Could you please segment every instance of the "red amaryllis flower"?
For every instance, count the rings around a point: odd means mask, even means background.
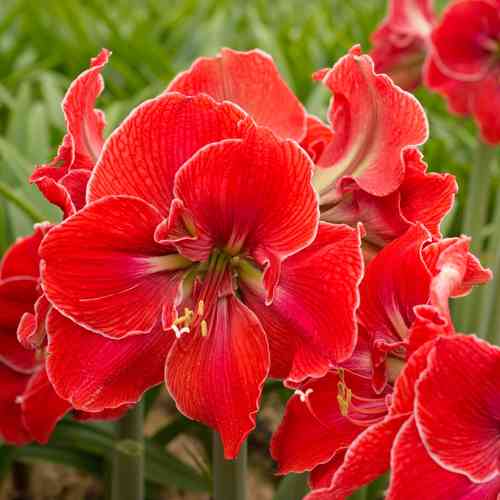
[[[48,374],[58,393],[82,410],[95,411],[137,401],[144,390],[159,382],[165,366],[166,384],[182,412],[217,429],[222,434],[227,458],[235,456],[243,439],[253,427],[262,385],[267,375],[301,379],[326,372],[330,364],[350,357],[356,341],[354,314],[358,302],[357,287],[362,271],[358,232],[346,226],[318,225],[317,197],[311,185],[312,163],[294,141],[278,139],[269,129],[256,126],[242,110],[227,101],[218,103],[205,94],[190,96],[169,92],[138,107],[106,142],[89,184],[86,207],[49,232],[41,248],[43,288],[54,309],[48,317]],[[336,302],[335,311],[326,306]]]
[[[105,122],[104,115],[101,110],[95,109],[95,102],[105,86],[100,72],[108,61],[110,53],[104,48],[99,55],[91,60],[90,68],[78,76],[71,84],[63,100],[62,105],[67,127],[67,132],[55,158],[49,164],[37,166],[31,177],[30,181],[35,183],[48,201],[60,207],[63,212],[64,217],[68,217],[85,204],[85,192],[90,173],[96,162],[104,144],[103,133]]]
[[[284,138],[290,138],[299,141],[304,137],[306,128],[306,116],[302,105],[284,81],[270,56],[258,49],[242,52],[225,48],[214,58],[201,57],[194,62],[190,69],[179,74],[166,89],[170,92],[179,92],[185,95],[193,96],[203,93],[209,95],[218,102],[229,101],[239,106],[252,117],[257,124],[268,127],[276,134]]]
[[[500,120],[496,111],[500,105],[500,61],[498,56],[500,49],[500,11],[498,2],[494,0],[458,0],[451,4],[444,13],[441,21],[432,33],[432,50],[426,73],[426,82],[428,86],[446,97],[451,110],[462,115],[472,115],[479,126],[484,140],[492,144],[500,143]]]
[[[22,318],[33,315],[35,304],[40,300],[39,279],[39,263],[38,248],[43,237],[50,227],[48,224],[36,225],[33,235],[18,240],[6,253],[0,264],[0,336],[2,340],[0,350],[0,371],[2,382],[0,389],[0,433],[7,442],[18,445],[34,440],[43,443],[47,442],[57,422],[73,408],[56,394],[47,377],[43,349],[38,351],[25,349],[17,340],[16,333]],[[118,409],[92,414],[73,413],[77,418],[92,419],[117,418],[127,410],[126,406]]]
[[[427,367],[418,380],[414,405],[414,416],[408,419],[399,433],[393,447],[391,460],[392,474],[388,497],[392,500],[422,498],[410,485],[415,480],[426,492],[426,498],[433,500],[444,498],[495,500],[500,496],[500,406],[499,402],[500,386],[500,349],[474,337],[458,336],[451,338],[439,338],[427,358]]]
[[[422,70],[428,50],[428,43],[435,17],[433,10],[433,0],[390,0],[387,17],[372,35],[373,48],[370,54],[374,61],[376,71],[388,74],[396,84],[407,90],[414,90],[422,81]]]
[[[349,54],[336,63],[332,69],[318,72],[314,78],[322,80],[333,94],[329,114],[331,131],[317,119],[309,118],[307,133],[302,144],[316,164],[313,182],[320,196],[321,219],[330,222],[363,223],[367,232],[367,240],[378,247],[403,234],[412,222],[421,221],[437,236],[439,223],[452,203],[456,185],[451,176],[426,173],[426,167],[415,147],[427,139],[427,123],[424,111],[415,98],[392,83],[388,76],[375,73],[371,57],[361,54],[359,47],[354,47]],[[421,192],[428,192],[427,204],[421,204]]]

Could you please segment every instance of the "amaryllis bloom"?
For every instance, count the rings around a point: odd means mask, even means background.
[[[499,410],[500,380],[500,349],[472,336],[459,336],[438,339],[427,357],[426,368],[418,378],[413,414],[401,428],[393,446],[391,460],[392,475],[387,498],[392,500],[421,499],[421,491],[425,491],[425,497],[431,500],[450,498],[473,500],[496,500],[500,495],[500,414]],[[414,484],[419,483],[420,492],[415,491]]]
[[[0,264],[0,335],[2,340],[0,348],[0,373],[2,382],[0,386],[0,434],[6,442],[18,445],[35,440],[41,443],[46,443],[58,421],[72,409],[71,404],[58,396],[48,380],[45,368],[45,356],[43,348],[37,351],[25,349],[17,340],[16,332],[23,317],[27,315],[33,316],[35,305],[41,294],[39,286],[39,263],[38,248],[43,237],[50,228],[48,224],[36,225],[33,235],[18,240],[5,254]],[[128,408],[123,407],[118,409],[91,414],[72,413],[76,418],[91,419],[119,418]]]
[[[500,105],[500,6],[497,0],[457,0],[446,9],[440,22],[432,32],[432,49],[426,72],[426,84],[447,98],[449,106],[452,111],[462,115],[472,115],[480,128],[484,141],[497,145],[500,141],[500,120],[497,111]]]
[[[63,100],[62,105],[67,128],[67,132],[59,149],[57,155],[49,164],[37,166],[31,177],[30,181],[35,183],[48,201],[58,206],[63,212],[64,218],[70,215],[85,205],[85,190],[92,170],[102,149],[104,141],[103,134],[105,123],[104,115],[101,110],[95,109],[95,102],[105,86],[100,72],[108,61],[110,53],[104,48],[99,55],[91,60],[91,66],[74,80],[68,90]]]
[[[83,411],[97,411],[136,402],[145,390],[164,379],[181,412],[214,428],[221,433],[227,458],[234,457],[254,423],[262,386],[268,375],[296,380],[325,374],[332,364],[349,358],[356,343],[355,311],[359,302],[357,288],[362,272],[359,230],[343,225],[318,224],[318,200],[311,183],[313,164],[294,140],[281,139],[270,128],[257,126],[242,108],[226,100],[218,102],[206,94],[186,95],[176,92],[166,92],[136,108],[105,143],[88,185],[85,207],[49,232],[41,247],[43,289],[53,308],[48,317],[48,376],[59,395]]]
[[[431,30],[435,22],[435,15],[433,9],[433,0],[389,0],[388,14],[386,18],[372,35],[373,50],[369,53],[374,60],[376,72],[388,74],[398,86],[406,90],[414,90],[422,81],[422,70],[429,46]]]
[[[407,400],[413,401],[413,387],[418,374],[423,370],[421,360],[425,358],[435,337],[451,335],[454,331],[448,308],[448,298],[468,293],[473,284],[488,280],[490,275],[468,251],[468,239],[456,238],[433,241],[428,231],[417,225],[386,247],[369,263],[360,287],[361,299],[358,316],[361,324],[358,347],[353,358],[321,379],[309,381],[299,386],[298,391],[288,404],[282,424],[273,438],[272,454],[279,464],[279,471],[284,473],[311,470],[311,485],[315,490],[310,497],[315,499],[342,498],[374,479],[388,468],[392,442],[411,409],[406,409]],[[298,433],[299,427],[308,431]]]
[[[315,77],[322,80],[333,94],[329,112],[330,129],[313,116],[308,118],[307,134],[301,143],[317,166],[312,180],[320,196],[321,220],[333,223],[364,224],[367,242],[378,248],[401,235],[415,222],[422,222],[436,237],[440,237],[439,224],[452,205],[456,188],[455,179],[449,175],[427,173],[425,164],[415,146],[424,142],[427,137],[427,123],[424,111],[414,97],[398,87],[385,75],[375,73],[371,57],[361,54],[359,47],[354,47],[349,54],[338,61],[332,69],[318,72]]]

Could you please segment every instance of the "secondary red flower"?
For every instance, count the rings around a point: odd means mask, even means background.
[[[387,73],[397,85],[407,90],[413,90],[419,85],[422,79],[422,69],[428,50],[428,43],[435,17],[433,10],[433,0],[389,0],[388,16],[372,35],[373,48],[370,54],[374,61],[376,72]]]
[[[361,54],[359,47],[354,47],[350,53],[337,62],[332,69],[318,72],[314,78],[322,80],[333,94],[329,112],[330,129],[314,117],[309,117],[307,132],[302,144],[316,165],[313,182],[320,196],[321,219],[327,222],[355,224],[362,222],[367,233],[366,241],[377,247],[381,246],[404,233],[410,224],[418,221],[423,223],[439,238],[439,223],[451,206],[456,188],[453,176],[426,173],[426,166],[415,146],[424,142],[427,137],[427,123],[424,111],[414,97],[400,89],[385,75],[375,73],[371,57]],[[426,204],[422,204],[422,192],[426,192]]]
[[[229,101],[237,105],[250,114],[257,124],[268,127],[279,136],[299,141],[304,137],[306,126],[306,115],[300,102],[283,80],[271,57],[267,54],[257,49],[246,52],[223,48],[217,56],[211,58],[201,57],[194,62],[190,69],[178,75],[167,88],[169,92],[178,92],[191,96],[203,93],[208,94],[218,102]]]
[[[101,110],[95,109],[95,102],[105,86],[100,73],[108,61],[110,53],[104,48],[99,55],[91,60],[91,66],[74,80],[70,86],[64,98],[62,105],[67,127],[67,132],[55,158],[49,164],[37,166],[30,179],[37,185],[48,201],[60,207],[65,218],[85,205],[85,190],[92,170],[102,149],[104,141],[103,134],[105,123],[104,115]]]
[[[2,382],[0,389],[0,433],[7,442],[18,445],[34,440],[43,443],[47,442],[57,422],[72,409],[70,403],[61,399],[55,392],[47,379],[43,349],[38,351],[25,349],[17,340],[16,333],[22,318],[33,317],[34,308],[40,301],[38,248],[43,237],[50,228],[48,224],[36,225],[33,235],[18,240],[5,254],[0,264],[0,336],[2,340],[0,350],[0,370]],[[95,414],[87,414],[82,417],[88,419],[117,418],[128,408],[124,408]],[[30,336],[30,342],[34,342],[34,338]]]
[[[441,20],[432,33],[432,50],[426,73],[426,84],[447,98],[451,110],[462,115],[472,115],[479,126],[484,140],[492,144],[500,143],[500,119],[495,111],[500,105],[500,64],[498,56],[500,48],[500,13],[498,2],[491,0],[459,0],[454,2],[446,9]]]
[[[312,163],[294,141],[278,139],[269,129],[256,126],[241,109],[228,102],[218,103],[204,93],[191,96],[168,92],[138,107],[106,142],[88,187],[86,207],[51,231],[41,247],[44,292],[55,307],[48,320],[49,347],[48,374],[58,393],[82,410],[95,411],[137,401],[146,388],[158,382],[159,369],[165,365],[166,384],[182,412],[217,429],[223,437],[226,457],[235,457],[242,441],[253,427],[262,385],[268,375],[301,379],[326,372],[331,362],[349,358],[356,341],[355,312],[358,302],[357,287],[362,271],[358,231],[345,226],[319,225],[316,196],[311,185]],[[335,301],[335,312],[325,305]]]
[[[500,414],[499,410],[500,378],[500,349],[474,337],[458,336],[451,338],[439,338],[427,359],[427,367],[418,380],[414,408],[414,416],[408,419],[398,435],[392,453],[392,474],[388,497],[392,500],[422,498],[411,486],[413,480],[417,480],[430,500],[444,498],[459,498],[496,500],[500,494]]]

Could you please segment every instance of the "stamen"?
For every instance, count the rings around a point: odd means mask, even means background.
[[[345,383],[344,373],[344,369],[339,369],[338,372],[339,381],[338,384],[338,391],[337,400],[341,414],[342,416],[346,417],[348,414],[352,399],[352,392]]]
[[[298,395],[301,402],[306,402],[307,399],[309,395],[310,394],[314,391],[313,390],[312,388],[307,388],[305,392],[297,389],[294,393],[296,395]]]
[[[199,300],[198,305],[197,313],[199,316],[203,316],[204,314],[205,307],[204,302],[204,300]]]
[[[208,326],[206,320],[202,320],[200,324],[201,332],[202,337],[206,337],[208,334]]]
[[[184,333],[188,333],[190,332],[190,328],[187,326],[185,326],[179,329],[177,325],[175,324],[176,323],[172,324],[172,330],[173,330],[176,337],[178,340]]]

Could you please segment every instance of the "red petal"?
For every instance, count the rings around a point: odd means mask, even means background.
[[[47,377],[47,373],[44,366],[38,372],[31,377],[26,389],[22,395],[22,405],[23,420],[27,429],[35,440],[42,444],[47,443],[58,421],[69,411],[71,407],[70,403],[60,398],[54,390]]]
[[[133,405],[124,405],[117,408],[110,409],[106,409],[99,412],[83,412],[75,409],[72,413],[73,419],[80,421],[111,421],[119,419],[123,416],[130,410]]]
[[[312,161],[316,163],[322,155],[326,146],[333,140],[334,134],[330,127],[325,124],[316,117],[312,115],[307,115],[307,127],[306,134],[300,143],[312,160]]]
[[[447,75],[458,80],[480,80],[485,74],[493,62],[494,50],[487,47],[487,41],[496,41],[500,34],[500,17],[498,13],[498,7],[488,0],[468,0],[454,3],[447,8],[442,17],[441,23],[432,32],[433,54],[435,61],[441,71]]]
[[[360,251],[360,236],[357,231],[346,226],[335,226],[321,223],[315,240],[310,246],[285,260],[282,266],[280,280],[275,292],[273,303],[269,306],[265,306],[265,292],[259,284],[246,283],[243,275],[240,280],[243,300],[258,316],[269,340],[271,356],[271,373],[273,377],[288,378],[296,382],[310,376],[318,377],[324,375],[332,363],[344,361],[352,355],[357,337],[355,315],[359,302],[358,287],[363,271],[362,257]],[[335,304],[335,309],[328,305]]]
[[[70,401],[75,408],[90,412],[98,412],[137,402],[146,390],[160,383],[163,379],[165,359],[175,337],[170,333],[166,333],[158,326],[151,333],[118,340],[107,339],[99,335],[81,328],[52,309],[49,314],[47,325],[49,342],[48,346],[47,369],[49,378],[59,396]]]
[[[257,49],[246,52],[241,52],[230,49],[224,47],[216,57],[210,58],[200,58],[195,61],[190,69],[178,75],[168,87],[167,91],[176,91],[187,95],[208,94],[218,102],[231,101],[250,114],[257,124],[268,127],[281,137],[294,139],[299,141],[305,135],[305,112],[300,102],[290,89],[282,78],[272,58],[267,54]]]
[[[18,239],[5,253],[0,264],[0,278],[4,280],[8,278],[17,277],[31,277],[38,278],[39,274],[39,265],[40,259],[38,253],[39,246],[42,239],[51,226],[47,223],[43,223],[34,225],[34,232],[32,235]]]
[[[309,482],[312,489],[328,488],[330,485],[333,477],[342,464],[347,450],[346,449],[338,451],[329,462],[319,465],[312,470],[309,477]]]
[[[314,491],[307,496],[305,500],[321,500],[344,499],[354,491],[372,481],[384,473],[389,468],[391,447],[399,430],[408,417],[404,415],[389,417],[383,421],[370,427],[357,437],[347,451],[343,464],[334,475],[331,485],[327,488]]]
[[[0,363],[0,378],[2,382],[0,388],[0,434],[5,441],[12,444],[19,445],[25,444],[31,440],[30,436],[22,421],[21,405],[17,398],[23,393],[30,378],[30,375],[21,374]]]
[[[390,25],[393,31],[403,36],[419,36],[425,39],[430,33],[436,16],[433,10],[433,0],[390,0],[388,17],[384,22]]]
[[[491,72],[488,76],[476,85],[476,92],[473,92],[471,106],[472,112],[476,121],[480,127],[482,136],[485,141],[490,144],[495,145],[500,143],[500,121],[497,111],[500,106],[500,98],[499,83],[500,73],[497,69],[495,72]]]
[[[408,336],[408,329],[415,318],[414,306],[428,303],[431,277],[422,257],[421,250],[424,243],[429,240],[429,233],[423,226],[417,225],[409,229],[405,234],[388,245],[371,261],[367,268],[365,276],[360,286],[361,302],[359,313],[360,322],[364,325],[369,335],[376,339],[381,339],[389,343],[400,341]]]
[[[416,418],[421,437],[432,458],[440,465],[450,471],[463,473],[473,482],[486,482],[500,475],[500,435],[498,431],[498,414],[500,387],[500,349],[474,337],[456,336],[451,338],[442,337],[437,340],[434,351],[429,357],[428,368],[418,383],[417,390]]]
[[[459,500],[497,500],[500,489],[500,476],[497,476],[492,482],[476,484],[469,481],[465,475],[452,473],[442,468],[429,457],[419,437],[414,419],[412,417],[403,425],[394,445],[391,460],[391,478],[387,500],[421,500],[424,494],[426,500],[454,499]]]
[[[292,472],[301,472],[312,469],[321,464],[328,463],[340,451],[350,445],[357,435],[363,431],[364,427],[353,423],[342,414],[337,401],[339,378],[336,372],[331,372],[320,379],[314,380],[303,385],[288,401],[282,422],[273,436],[271,444],[271,455],[278,463],[278,474],[286,474]],[[346,384],[357,396],[370,397],[376,396],[371,388],[370,380],[346,372],[345,376]]]
[[[234,256],[243,251],[254,258],[261,266],[265,266],[264,280],[269,300],[272,296],[277,281],[281,261],[305,247],[312,241],[317,230],[318,216],[317,197],[311,185],[312,163],[295,142],[276,138],[268,129],[257,127],[248,120],[243,125],[246,129],[244,138],[240,140],[223,141],[206,147],[185,164],[176,176],[175,195],[192,214],[202,247],[208,250],[207,239],[214,246],[224,249]],[[188,248],[176,242],[178,248],[189,257]]]
[[[46,336],[45,323],[48,312],[51,306],[45,295],[41,295],[34,304],[35,314],[30,313],[26,313],[22,316],[17,328],[17,341],[26,349],[36,349],[42,346]]]
[[[359,48],[355,47],[346,55],[323,77],[323,82],[334,94],[330,112],[330,121],[336,133],[334,140],[326,149],[318,165],[325,167],[317,170],[315,176],[315,184],[326,202],[325,195],[331,192],[337,179],[352,178],[364,190],[374,195],[383,196],[395,190],[403,182],[404,168],[402,153],[405,148],[423,143],[427,139],[428,128],[425,114],[421,106],[414,97],[395,86],[386,75],[378,75],[374,72],[372,60],[366,55],[361,55]]]
[[[165,376],[168,389],[175,401],[179,410],[188,417],[202,422],[218,431],[221,435],[225,457],[230,460],[237,456],[240,446],[249,433],[255,426],[255,415],[258,410],[262,387],[268,372],[269,364],[269,356],[266,338],[259,321],[239,300],[232,296],[220,298],[210,323],[208,337],[193,331],[185,335],[175,342],[167,359]]]
[[[175,93],[168,93],[148,101],[137,107],[121,125],[116,129],[107,142],[90,181],[87,199],[91,202],[108,195],[118,195],[125,194],[138,197],[152,204],[165,215],[169,212],[175,174],[182,164],[201,148],[209,143],[242,136],[237,123],[245,116],[241,111],[229,103],[218,104],[206,95],[188,97]]]
[[[66,315],[86,328],[116,338],[150,331],[157,322],[164,304],[173,302],[183,273],[163,271],[160,257],[170,253],[166,248],[156,243],[153,238],[155,228],[162,220],[160,214],[154,207],[139,198],[125,197],[108,197],[91,204],[53,229],[46,237],[40,248],[40,253],[43,259],[42,281],[45,294],[51,303]]]

